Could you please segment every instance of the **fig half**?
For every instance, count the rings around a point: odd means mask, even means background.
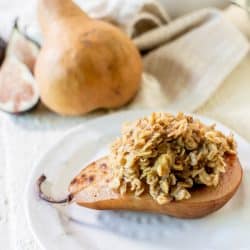
[[[137,198],[131,193],[126,193],[122,195],[118,192],[112,189],[109,184],[112,180],[111,168],[110,168],[107,156],[92,163],[81,171],[72,181],[69,186],[69,194],[67,198],[60,200],[55,200],[43,193],[41,189],[41,185],[47,179],[43,174],[38,181],[39,192],[40,198],[52,203],[64,203],[75,202],[82,206],[94,209],[105,210],[121,210],[140,211],[163,214],[181,218],[198,218],[209,214],[224,206],[233,196],[237,190],[242,180],[242,170],[241,165],[237,157],[233,155],[226,156],[227,170],[221,177],[218,186],[214,187],[206,187],[206,186],[195,188],[191,192],[191,198],[187,200],[176,201],[172,201],[163,205],[158,204],[150,195],[146,193]]]
[[[35,80],[29,68],[15,57],[14,56],[6,57],[0,70],[0,109],[7,112],[14,113],[20,113],[31,109],[38,103],[39,99],[39,93],[38,88],[35,82]]]
[[[1,38],[0,39],[0,67],[4,59],[5,55],[6,46],[7,46],[6,42]]]
[[[26,36],[26,35],[19,31],[18,24],[16,19],[11,35],[9,42],[6,49],[5,58],[3,62],[2,66],[0,70],[0,109],[7,112],[12,113],[21,113],[27,111],[31,109],[38,103],[39,99],[39,93],[38,88],[35,82],[34,76],[32,75],[37,56],[39,52],[39,46],[33,41]]]
[[[18,20],[16,19],[11,35],[8,45],[6,53],[6,57],[15,56],[15,57],[26,65],[33,74],[33,72],[34,68],[39,51],[39,45],[28,37],[28,36],[21,32],[18,27]]]

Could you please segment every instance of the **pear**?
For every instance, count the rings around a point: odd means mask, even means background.
[[[142,63],[141,58],[137,49],[130,39],[120,30],[111,24],[89,18],[72,0],[39,0],[38,13],[38,17],[43,35],[43,45],[36,64],[35,72],[35,76],[39,86],[43,103],[52,110],[63,115],[81,115],[96,109],[103,108],[114,108],[122,106],[132,99],[136,93],[140,84],[142,72]]]
[[[204,186],[198,187],[194,187],[191,191],[191,198],[187,200],[176,201],[172,201],[163,205],[158,204],[148,193],[146,193],[139,197],[135,197],[133,193],[126,193],[122,195],[117,191],[111,188],[110,182],[112,181],[112,176],[111,169],[109,164],[108,157],[104,157],[92,163],[82,170],[71,182],[69,186],[69,194],[67,198],[62,200],[55,200],[49,197],[42,192],[41,187],[42,183],[47,179],[43,174],[38,180],[39,192],[41,198],[52,203],[56,203],[75,202],[81,206],[94,209],[103,210],[121,210],[140,211],[167,215],[182,218],[196,218],[204,216],[216,211],[225,205],[233,196],[237,190],[242,180],[242,170],[241,165],[237,157],[233,155],[228,155],[225,159],[227,164],[225,173],[221,175],[219,184],[215,187],[208,187]]]

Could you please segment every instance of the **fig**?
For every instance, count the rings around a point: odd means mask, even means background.
[[[5,55],[6,45],[7,45],[5,41],[1,38],[0,39],[0,67],[4,59]]]
[[[26,35],[22,32],[20,30],[18,27],[18,20],[16,19],[11,35],[7,48],[6,55],[6,57],[13,56],[17,57],[17,58],[27,66],[32,73],[33,73],[34,68],[39,51],[39,46],[36,42],[32,40]]]
[[[33,76],[30,70],[24,63],[19,60],[14,56],[10,56],[5,58],[5,59],[0,70],[0,109],[7,112],[12,113],[20,113],[31,109],[38,103],[39,99],[39,92]]]

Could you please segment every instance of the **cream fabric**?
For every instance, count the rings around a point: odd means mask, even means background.
[[[169,17],[157,3],[145,8],[143,4],[131,7],[134,1],[126,1],[122,3],[129,5],[124,10],[137,11],[117,16],[114,6],[106,5],[98,10],[110,10],[106,13],[112,13],[110,20],[115,21],[125,28],[128,33],[136,38],[135,42],[142,50],[146,49],[150,51],[145,57],[145,69],[152,74],[144,73],[141,88],[137,96],[125,109],[130,109],[151,107],[155,109],[165,107],[175,107],[179,109],[193,111],[213,118],[229,126],[250,141],[250,100],[249,96],[250,90],[250,54],[243,59],[247,52],[248,43],[229,21],[225,20],[220,12],[209,10],[198,12],[180,19],[174,22],[170,22]],[[2,113],[0,115],[0,148],[2,171],[0,175],[0,188],[7,190],[0,196],[0,211],[3,218],[0,222],[0,243],[7,237],[6,231],[9,232],[11,249],[20,250],[36,250],[40,249],[31,234],[24,215],[24,189],[33,165],[42,154],[68,129],[89,119],[103,114],[96,112],[85,117],[73,118],[59,117],[40,105],[36,110],[23,116],[12,116]],[[177,90],[176,86],[177,78],[179,83],[178,90],[184,98],[171,94]],[[39,34],[34,25],[30,34]],[[130,17],[122,24],[122,16]],[[89,5],[89,9],[96,10],[94,5]],[[109,15],[102,15],[101,18],[107,19]],[[162,63],[158,62],[157,57],[159,57]],[[118,1],[109,1],[116,4]],[[238,17],[233,14],[234,20]],[[209,46],[211,41],[214,46]],[[195,92],[198,86],[199,91]],[[6,244],[4,249],[8,249]],[[159,67],[163,68],[158,71]],[[240,64],[236,66],[242,60]]]
[[[134,40],[137,46],[142,50],[152,50],[144,58],[144,67],[145,71],[155,76],[160,83],[164,92],[169,108],[180,110],[193,111],[205,102],[217,88],[231,71],[242,59],[246,54],[248,50],[248,42],[233,25],[224,18],[221,12],[210,9],[206,9],[188,15],[141,35]]]
[[[197,109],[196,112],[203,115],[213,118],[223,123],[234,130],[239,134],[250,142],[250,80],[250,54],[248,54],[236,69],[227,77],[223,83],[204,105]]]

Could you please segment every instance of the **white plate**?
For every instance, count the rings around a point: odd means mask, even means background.
[[[125,121],[130,121],[150,113],[150,109],[145,111],[134,111],[122,112],[95,119],[70,131],[47,152],[37,163],[31,176],[27,189],[27,216],[32,231],[43,249],[50,250],[88,250],[133,249],[178,249],[182,248],[189,249],[250,249],[250,243],[250,164],[250,146],[246,141],[234,133],[238,144],[239,157],[244,169],[244,177],[240,189],[232,200],[223,208],[217,212],[202,219],[188,220],[177,219],[164,216],[141,213],[105,211],[96,211],[74,205],[66,206],[49,204],[39,199],[35,185],[37,178],[44,173],[52,185],[45,185],[55,197],[62,197],[66,195],[69,182],[81,169],[93,160],[107,153],[108,145],[119,133],[121,124]],[[229,135],[230,130],[217,122],[217,128]],[[201,121],[211,125],[214,121],[199,116]]]

